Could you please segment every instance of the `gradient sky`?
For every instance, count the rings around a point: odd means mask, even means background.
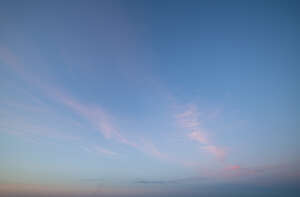
[[[299,1],[121,1],[0,1],[0,196],[113,196],[117,197],[134,196],[217,196],[295,196],[300,193],[300,165],[299,100],[300,30]]]

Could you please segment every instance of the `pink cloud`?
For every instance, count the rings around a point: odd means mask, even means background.
[[[228,167],[227,170],[232,170],[233,171],[241,169],[241,166],[237,165],[232,165]]]
[[[176,115],[176,119],[180,126],[190,132],[187,136],[192,140],[198,141],[198,142],[206,144],[208,143],[208,140],[205,133],[203,128],[201,128],[201,122],[199,119],[199,113],[195,105],[189,105],[187,109],[182,113]]]
[[[195,131],[188,134],[188,136],[189,138],[195,141],[197,141],[201,143],[206,144],[208,143],[208,141],[206,137],[203,132],[197,131]]]
[[[73,98],[67,96],[56,90],[54,90],[50,95],[56,100],[61,103],[68,107],[73,111],[79,115],[86,120],[96,129],[107,139],[113,139],[119,142],[120,143],[128,145],[136,148],[136,144],[130,141],[118,131],[117,127],[112,123],[110,116],[99,107],[91,107],[80,103]]]
[[[27,81],[28,83],[35,84],[40,84],[41,80],[38,75],[35,75],[29,71],[26,67],[8,48],[2,47],[0,45],[0,62],[2,62],[6,65],[10,67],[9,68],[18,74],[22,79]]]
[[[196,106],[192,105],[190,105],[184,112],[176,115],[176,118],[178,122],[183,128],[190,129],[194,129],[199,127],[200,125],[200,123],[198,119],[198,114]]]
[[[202,148],[202,149],[214,155],[218,158],[220,159],[224,159],[225,155],[226,157],[226,152],[225,150],[220,148],[213,145],[208,145],[203,147]]]
[[[223,169],[222,174],[224,177],[229,178],[229,177],[234,178],[242,178],[246,176],[249,176],[256,175],[265,171],[259,168],[253,168],[243,167],[239,165],[229,165],[229,166]]]
[[[145,153],[153,156],[159,159],[169,160],[169,157],[165,154],[161,153],[157,147],[149,140],[142,139],[140,143],[131,141],[120,133],[116,125],[113,124],[109,115],[102,110],[101,108],[97,107],[91,107],[84,105],[69,97],[68,97],[57,91],[51,94],[58,101],[64,104],[78,114],[84,118],[95,128],[100,132],[101,132],[106,139],[116,140],[118,142],[135,148]],[[105,150],[106,149],[96,148],[100,152],[106,154],[114,155],[113,152]]]
[[[140,147],[141,151],[146,152],[146,153],[161,159],[166,159],[167,157],[168,156],[160,152],[156,146],[152,143],[143,139],[142,141],[142,145]]]
[[[224,159],[226,155],[226,151],[223,149],[218,147],[209,140],[205,131],[203,128],[202,124],[203,120],[200,120],[199,115],[200,113],[195,105],[189,105],[185,110],[185,111],[176,115],[176,119],[180,126],[188,131],[187,137],[191,140],[195,141],[201,144],[205,145],[202,149],[211,154],[215,156],[219,159]]]
[[[143,152],[151,155],[158,158],[165,158],[166,156],[159,151],[153,144],[149,142],[145,144],[131,141],[126,136],[122,135],[118,128],[113,122],[111,116],[102,109],[101,107],[88,105],[81,102],[56,88],[49,85],[45,83],[38,78],[30,73],[27,72],[24,65],[6,48],[0,48],[0,61],[4,62],[8,65],[28,83],[32,84],[38,88],[51,99],[65,106],[80,116],[84,119],[94,128],[102,134],[105,138],[110,140],[114,140],[118,142],[135,148]],[[98,151],[103,153],[110,154],[114,153],[110,151],[105,149],[98,148]]]

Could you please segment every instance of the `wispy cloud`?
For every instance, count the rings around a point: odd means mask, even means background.
[[[207,144],[208,142],[207,138],[204,133],[205,132],[199,131],[194,131],[190,133],[187,135],[191,140],[194,140],[204,144]]]
[[[33,86],[37,87],[40,91],[50,99],[64,106],[79,116],[86,121],[88,125],[95,129],[102,134],[104,138],[108,140],[112,140],[117,142],[134,148],[139,151],[152,156],[159,159],[168,160],[168,156],[160,151],[151,141],[150,139],[145,139],[138,141],[131,140],[120,131],[117,125],[110,114],[101,107],[102,106],[88,104],[85,102],[80,101],[61,89],[51,85],[47,84],[46,82],[32,74],[26,71],[24,64],[20,61],[18,59],[9,49],[4,48],[0,48],[0,60],[11,67],[13,71],[19,75],[22,79]],[[98,153],[106,154],[115,155],[114,152],[102,148],[98,148]],[[88,152],[94,150],[86,147],[87,148],[81,148]]]
[[[167,155],[162,153],[153,143],[147,140],[143,139],[141,140],[141,144],[138,146],[140,150],[148,154],[160,159],[168,159],[168,156]]]
[[[227,168],[225,169],[231,171],[240,170],[241,168],[241,166],[239,165],[232,165]]]
[[[177,114],[176,115],[177,120],[181,126],[187,129],[189,129],[194,130],[199,128],[200,126],[199,118],[199,114],[195,105],[189,105],[184,111],[184,112]]]
[[[103,147],[99,145],[89,146],[82,146],[81,144],[80,148],[84,151],[90,153],[94,153],[102,155],[113,156],[115,156],[120,155],[118,153]]]
[[[41,79],[40,79],[39,75],[35,75],[27,69],[26,68],[26,67],[19,59],[15,54],[11,52],[11,50],[5,47],[1,46],[0,47],[0,62],[2,62],[21,77],[24,80],[31,84],[35,84],[36,85],[41,83]]]
[[[51,97],[63,104],[69,108],[73,111],[81,116],[87,120],[99,131],[103,134],[105,138],[112,138],[112,137],[116,131],[115,129],[108,119],[108,117],[104,111],[98,107],[95,108],[89,107],[85,105],[80,103],[76,100],[62,93],[57,90],[49,92],[51,96]]]
[[[63,104],[82,117],[86,120],[95,128],[107,139],[116,141],[122,144],[124,144],[134,148],[142,152],[163,160],[169,160],[168,155],[163,153],[148,139],[143,138],[139,141],[133,142],[135,141],[130,140],[119,132],[119,129],[117,129],[117,125],[112,122],[111,116],[98,106],[91,107],[80,103],[76,100],[56,90],[51,89],[51,95],[54,99]],[[99,149],[100,152],[109,154],[109,152]]]
[[[44,94],[54,101],[63,105],[86,120],[89,124],[101,133],[107,139],[111,139],[116,141],[120,143],[128,145],[132,147],[136,147],[137,145],[129,140],[123,135],[119,131],[116,125],[112,123],[111,116],[100,107],[88,105],[81,102],[64,92],[57,88],[47,84],[46,82],[41,80],[31,73],[27,72],[23,63],[8,49],[0,46],[0,61],[4,62],[8,66],[25,81],[30,84],[41,90]],[[63,136],[63,134],[60,135]]]
[[[100,145],[96,145],[95,150],[99,153],[111,156],[113,156],[117,155],[117,153],[112,151],[99,146]]]
[[[248,168],[250,167],[245,167],[238,165],[229,165],[229,166],[223,169],[222,174],[225,178],[230,178],[228,177],[235,178],[240,178],[245,177],[262,174],[266,169],[267,168],[256,167]]]
[[[116,125],[112,123],[111,119],[112,119],[110,115],[98,106],[91,106],[84,104],[81,103],[74,98],[71,97],[66,95],[66,93],[62,93],[62,92],[52,88],[48,88],[44,90],[46,90],[48,95],[54,99],[56,101],[64,105],[80,116],[84,119],[93,127],[97,130],[107,139],[111,139],[116,141],[120,143],[128,145],[132,147],[137,147],[136,143],[132,142],[120,133]]]
[[[175,115],[178,124],[188,132],[186,135],[189,139],[197,142],[201,144],[202,146],[201,148],[207,152],[215,156],[219,159],[224,159],[226,155],[226,151],[222,148],[219,147],[212,143],[210,139],[208,138],[207,133],[203,127],[203,122],[199,117],[200,113],[195,105],[188,105],[190,106],[186,107],[184,111],[180,113]]]
[[[212,145],[207,145],[203,147],[202,148],[202,149],[214,155],[218,158],[220,159],[224,159],[226,155],[227,154],[225,150],[216,146]]]

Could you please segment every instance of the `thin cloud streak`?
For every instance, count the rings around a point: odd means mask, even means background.
[[[101,147],[103,146],[96,145],[94,146],[89,147],[85,146],[80,146],[81,149],[86,152],[91,153],[96,153],[102,155],[114,156],[119,155],[119,154],[106,148]]]
[[[122,144],[124,144],[134,148],[142,152],[153,156],[159,159],[168,160],[168,156],[160,152],[156,146],[149,140],[142,139],[140,142],[133,142],[119,132],[116,125],[112,123],[110,116],[99,107],[90,107],[86,105],[80,103],[76,100],[54,89],[47,88],[49,96],[60,103],[64,104],[66,106],[89,122],[89,123],[101,133],[102,133],[105,138],[109,140],[114,140]],[[102,151],[105,152],[107,151]]]
[[[210,179],[208,177],[200,176],[194,176],[192,177],[188,177],[175,179],[165,180],[152,180],[140,179],[135,181],[134,183],[139,184],[146,184],[144,185],[151,184],[163,185],[166,184],[178,184],[191,183],[193,182],[206,181]]]
[[[78,101],[67,96],[56,90],[54,91],[56,92],[50,93],[51,97],[57,101],[63,104],[73,111],[78,114],[82,117],[89,121],[96,129],[102,133],[105,138],[109,139],[113,137],[117,132],[113,125],[109,122],[108,117],[99,107],[95,108],[91,108],[78,102]]]
[[[99,153],[107,155],[112,156],[118,155],[118,153],[114,152],[99,146],[100,145],[96,145],[95,150]]]
[[[190,133],[187,135],[191,140],[197,141],[201,143],[206,144],[208,143],[207,137],[205,136],[203,132],[199,131],[194,131]]]
[[[144,139],[141,140],[141,145],[139,145],[139,149],[144,152],[155,157],[160,159],[167,160],[169,159],[168,155],[167,155],[163,153],[151,142]]]
[[[212,145],[209,145],[202,147],[202,149],[214,155],[218,158],[220,159],[224,159],[226,155],[227,154],[225,150],[216,146]]]
[[[177,121],[179,125],[183,128],[189,132],[186,135],[190,140],[195,141],[203,145],[202,149],[211,154],[215,156],[219,159],[223,160],[227,154],[225,150],[215,145],[208,139],[207,134],[203,128],[202,126],[202,122],[199,118],[199,114],[200,114],[195,105],[189,105],[183,112],[175,115]]]
[[[85,119],[95,128],[101,133],[102,133],[105,138],[109,140],[114,140],[122,144],[127,145],[147,154],[151,155],[159,159],[166,159],[169,157],[165,154],[161,153],[158,149],[153,143],[148,140],[143,139],[139,142],[133,142],[128,139],[120,133],[115,124],[112,124],[112,121],[110,120],[110,116],[97,106],[92,108],[82,104],[73,99],[70,98],[55,90],[54,93],[50,95],[56,100],[68,107],[75,112]],[[109,152],[99,149],[100,152],[109,154]]]
[[[111,116],[106,112],[98,106],[92,106],[84,104],[80,102],[76,99],[54,87],[44,83],[38,78],[30,73],[26,72],[25,67],[18,59],[18,58],[11,53],[9,49],[1,47],[0,50],[0,57],[3,62],[12,68],[12,70],[18,74],[27,82],[37,87],[38,88],[51,99],[65,106],[77,114],[82,118],[86,120],[90,125],[98,131],[108,140],[113,140],[126,145],[134,148],[142,152],[153,156],[159,159],[165,159],[167,158],[166,154],[162,154],[154,144],[148,140],[141,140],[141,142],[134,142],[130,140],[119,132],[119,130],[116,125],[112,123]],[[109,154],[109,151],[102,150],[100,152]]]

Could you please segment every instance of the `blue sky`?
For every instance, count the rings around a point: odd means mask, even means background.
[[[299,3],[294,1],[73,1],[25,2],[3,1],[0,5],[0,163],[0,195],[61,196],[192,196],[205,195],[254,196],[295,195],[299,181],[299,98]]]

